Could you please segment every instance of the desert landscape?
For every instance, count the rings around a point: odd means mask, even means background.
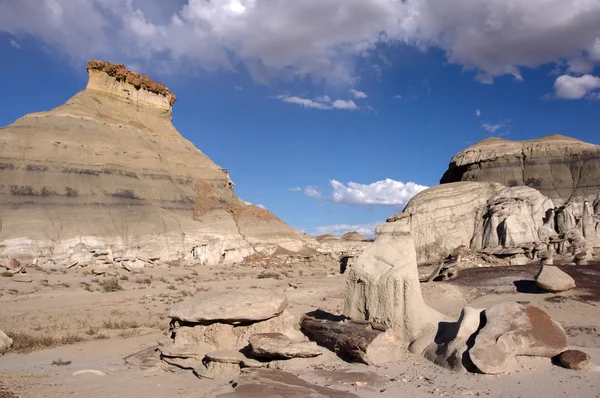
[[[179,134],[171,122],[176,96],[165,86],[120,64],[94,60],[88,62],[88,87],[54,110],[26,115],[0,131],[0,397],[352,397],[439,396],[542,397],[571,395],[600,398],[600,146],[556,134],[522,142],[490,137],[455,154],[439,184],[416,194],[402,211],[378,226],[373,240],[353,231],[340,237],[330,234],[313,237],[294,229],[265,208],[247,204],[236,195],[229,173]]]

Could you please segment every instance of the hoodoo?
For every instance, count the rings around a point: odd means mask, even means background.
[[[91,249],[109,249],[116,253],[160,257],[166,260],[190,254],[203,263],[236,262],[257,251],[275,251],[279,246],[294,252],[317,243],[293,229],[267,211],[246,204],[234,194],[234,185],[227,171],[216,164],[177,131],[171,123],[172,111],[176,98],[166,86],[138,73],[127,70],[124,66],[101,61],[90,61],[87,68],[89,79],[86,89],[76,94],[63,105],[49,111],[29,114],[0,130],[0,218],[1,222],[0,239],[2,254],[10,257],[69,259]]]

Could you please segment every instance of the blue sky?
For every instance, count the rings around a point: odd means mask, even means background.
[[[555,0],[533,0],[524,4],[510,0],[487,0],[484,7],[474,7],[471,0],[454,0],[451,9],[434,0],[395,1],[391,0],[303,0],[283,5],[275,0],[151,1],[117,0],[0,0],[0,81],[4,93],[0,115],[0,125],[7,125],[24,114],[54,108],[85,87],[85,63],[92,58],[124,63],[161,81],[177,94],[173,123],[178,130],[217,163],[228,169],[241,199],[266,207],[294,227],[312,234],[358,230],[368,233],[374,226],[402,209],[408,199],[425,186],[436,185],[454,154],[471,144],[493,135],[519,141],[559,133],[600,145],[600,69],[600,2],[584,0],[576,4]]]

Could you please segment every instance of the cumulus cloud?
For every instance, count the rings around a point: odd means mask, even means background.
[[[317,236],[325,234],[332,234],[340,236],[346,233],[355,231],[361,234],[366,237],[371,238],[374,236],[376,227],[380,224],[384,224],[384,220],[380,222],[376,222],[363,224],[336,224],[316,227],[309,231],[311,235]]]
[[[556,80],[554,85],[556,97],[564,99],[581,99],[593,91],[600,88],[600,78],[592,75],[587,74],[579,77],[567,75],[559,76]]]
[[[13,34],[33,35],[77,60],[93,57],[107,57],[128,62],[140,59],[153,66],[189,63],[209,69],[235,69],[242,63],[257,81],[265,82],[276,77],[288,78],[308,75],[351,82],[359,65],[358,58],[368,56],[381,45],[402,43],[423,48],[434,47],[443,50],[448,61],[476,71],[476,80],[491,83],[495,77],[508,74],[522,80],[521,68],[538,66],[550,62],[591,63],[597,65],[600,59],[600,2],[596,0],[567,1],[563,0],[488,0],[483,4],[474,6],[473,0],[330,0],[326,1],[224,0],[21,0],[0,2],[0,30]]]
[[[312,108],[325,110],[329,109],[356,110],[360,108],[351,100],[343,100],[339,99],[332,102],[330,98],[327,95],[318,97],[313,100],[311,99],[294,96],[281,95],[273,97],[287,103],[290,103],[300,105],[306,108]]]
[[[364,92],[353,89],[350,90],[354,97],[354,98],[359,99],[364,99],[368,97],[369,96],[365,93]]]
[[[318,200],[329,200],[335,203],[353,205],[368,205],[403,206],[416,194],[428,188],[427,186],[420,185],[413,182],[403,182],[390,179],[387,179],[369,184],[363,184],[350,182],[346,185],[336,180],[330,180],[331,193],[325,194],[321,193],[317,188],[310,186],[304,188],[303,192],[308,196]]]
[[[387,179],[369,184],[363,184],[350,182],[346,185],[336,180],[331,180],[332,195],[331,198],[333,202],[354,205],[392,205],[399,206],[404,205],[415,195],[428,187],[411,182],[406,183],[390,179]]]
[[[14,40],[11,39],[9,42],[9,44],[13,47],[17,49],[21,49],[21,47],[19,43]]]

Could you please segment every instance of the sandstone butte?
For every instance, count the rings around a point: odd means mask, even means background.
[[[578,197],[593,201],[600,190],[600,146],[588,143],[572,138],[560,135],[551,135],[542,138],[522,141],[511,141],[500,138],[490,138],[477,143],[456,154],[452,159],[448,169],[440,180],[441,184],[463,181],[484,182],[496,182],[508,187],[517,186],[528,186],[537,190],[558,205]]]
[[[0,254],[8,257],[33,258],[41,256],[68,259],[74,248],[106,248],[129,255],[160,256],[164,261],[190,252],[203,263],[237,262],[259,250],[274,251],[280,247],[293,252],[311,250],[317,242],[293,229],[268,211],[244,203],[234,194],[234,185],[226,170],[216,164],[177,131],[171,122],[175,96],[168,88],[146,76],[127,70],[125,66],[92,60],[88,65],[89,80],[86,88],[55,109],[26,115],[0,131]]]

